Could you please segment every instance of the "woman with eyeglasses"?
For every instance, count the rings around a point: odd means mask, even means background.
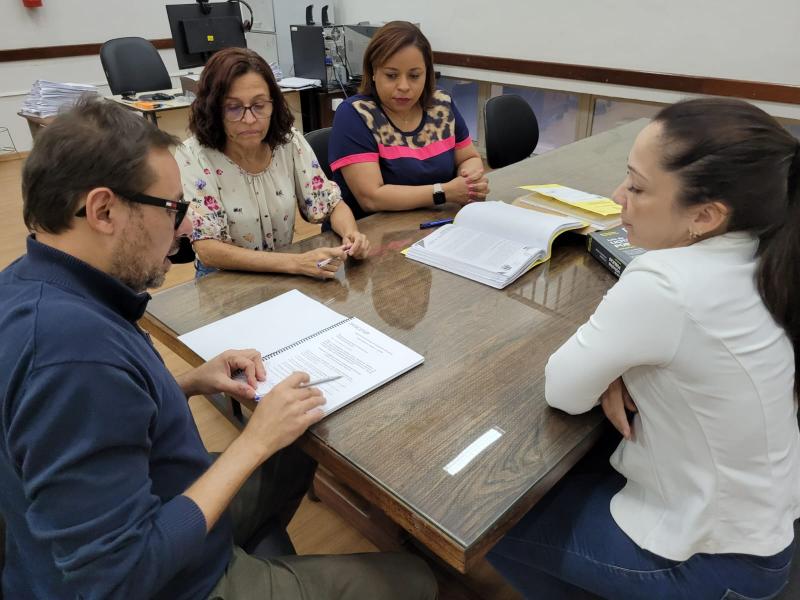
[[[358,229],[351,210],[342,200],[338,184],[327,179],[308,143],[292,126],[293,117],[268,64],[252,50],[230,47],[217,53],[208,61],[198,84],[197,97],[192,106],[189,128],[193,135],[178,148],[176,156],[181,172],[186,199],[191,200],[192,238],[198,276],[220,269],[299,274],[320,278],[332,278],[348,256],[358,259],[365,258],[369,250],[369,241]],[[279,251],[292,243],[296,206],[306,221],[317,224],[329,219],[332,230],[342,237],[342,245],[319,249],[300,254]]]

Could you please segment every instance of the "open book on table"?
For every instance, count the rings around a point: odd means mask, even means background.
[[[424,362],[424,357],[357,318],[346,317],[296,290],[292,290],[270,300],[180,336],[181,341],[207,361],[228,348],[257,348],[263,357],[268,379],[258,385],[257,393],[262,396],[294,371],[303,371],[309,374],[311,381],[339,375],[338,380],[318,385],[327,400],[323,408],[326,416]]]
[[[550,259],[552,241],[562,232],[585,227],[586,223],[573,218],[536,212],[501,202],[492,201],[468,204],[459,211],[453,223],[440,228],[411,246],[405,255],[409,258],[500,289],[504,288],[532,267]]]

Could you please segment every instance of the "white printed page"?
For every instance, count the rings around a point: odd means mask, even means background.
[[[458,213],[454,221],[457,226],[484,232],[516,242],[524,246],[531,246],[541,249],[548,248],[551,237],[558,231],[582,224],[579,220],[569,217],[541,213],[498,201],[468,203]]]
[[[450,262],[462,263],[469,267],[496,273],[504,273],[513,272],[530,262],[532,258],[541,252],[540,247],[531,247],[517,241],[513,241],[458,224],[460,225],[445,225],[416,244],[411,248],[415,253],[419,250],[445,259],[445,263]]]
[[[255,348],[265,355],[289,345],[345,319],[342,315],[296,290],[292,290],[272,299],[178,337],[185,344],[206,361],[228,349]]]
[[[358,319],[352,319],[266,360],[267,380],[258,386],[257,393],[262,396],[268,392],[278,383],[294,371],[305,371],[312,380],[341,375],[338,380],[318,385],[327,400],[322,410],[329,414],[423,362],[424,358],[414,351]]]

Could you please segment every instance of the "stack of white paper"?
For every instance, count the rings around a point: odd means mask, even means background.
[[[70,107],[84,94],[98,95],[98,91],[94,85],[84,84],[52,82],[45,80],[37,80],[33,85],[31,91],[24,101],[21,110],[23,114],[40,117],[46,117],[54,115],[62,110]]]
[[[321,86],[321,81],[318,79],[310,79],[299,77],[284,77],[278,83],[281,88],[292,89],[301,89]]]

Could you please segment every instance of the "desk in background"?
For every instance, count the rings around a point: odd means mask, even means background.
[[[160,91],[177,97],[173,100],[165,101],[152,101],[159,106],[151,109],[136,106],[134,102],[125,100],[120,95],[104,97],[106,100],[115,102],[130,110],[140,113],[158,127],[175,135],[182,140],[188,136],[188,120],[190,101],[179,95],[183,91],[179,89],[169,89]],[[38,117],[17,112],[18,115],[26,119],[34,142],[38,134],[54,120],[56,116]]]
[[[182,95],[182,91],[180,88],[148,92],[136,95],[137,96],[160,93],[167,94],[173,96],[172,100],[134,101],[125,99],[120,95],[107,96],[106,99],[117,103],[130,110],[141,113],[144,117],[149,119],[153,124],[159,127],[158,117],[172,111],[180,110],[185,112],[185,117],[188,123],[188,110],[191,104],[191,100]],[[154,108],[147,108],[142,106],[142,102],[152,104]]]
[[[189,113],[191,102],[182,95],[186,91],[191,91],[196,88],[196,80],[187,87],[184,81],[186,77],[182,75],[181,80],[185,87],[173,89],[160,91],[177,97],[171,101],[152,101],[160,106],[150,109],[136,106],[134,102],[125,100],[119,95],[106,97],[107,100],[116,102],[128,109],[139,113],[150,120],[158,127],[174,135],[183,140],[189,136],[188,127]],[[298,90],[282,90],[290,109],[295,117],[295,127],[302,133],[302,110],[300,96]],[[17,112],[17,114],[26,119],[34,142],[41,129],[47,126],[55,117],[38,117]],[[144,94],[153,94],[159,92],[153,91]]]
[[[26,120],[30,131],[31,137],[34,142],[39,133],[51,123],[55,117],[53,116],[45,117],[41,117],[25,114],[21,112],[17,112],[18,115]]]
[[[137,106],[135,102],[125,100],[119,95],[105,97],[107,100],[116,102],[128,109],[141,114],[159,128],[168,132],[183,140],[189,136],[188,125],[191,101],[182,95],[184,90],[178,88],[164,90],[144,92],[136,96],[159,93],[164,93],[174,96],[173,100],[151,101],[157,107],[150,109]]]
[[[420,222],[453,214],[456,210],[447,204],[445,209],[376,214],[358,222],[361,230],[370,238],[373,250],[369,261],[348,263],[335,280],[323,282],[303,277],[220,272],[153,295],[142,325],[193,365],[203,361],[177,340],[177,336],[295,288],[345,315],[357,316],[425,356],[426,363],[325,419],[300,439],[301,446],[324,468],[448,564],[464,574],[478,565],[487,551],[587,452],[601,432],[604,419],[599,410],[573,417],[547,407],[544,397],[544,367],[549,357],[591,314],[615,279],[587,253],[581,240],[558,245],[550,262],[538,267],[502,291],[406,259],[399,251],[426,234],[417,228]],[[624,175],[630,148],[645,119],[490,173],[491,198],[510,201],[521,194],[516,185],[554,182],[601,194],[610,194]],[[503,435],[457,474],[451,476],[443,468],[477,438],[494,427]],[[337,237],[329,232],[292,246],[296,252],[338,243]]]

